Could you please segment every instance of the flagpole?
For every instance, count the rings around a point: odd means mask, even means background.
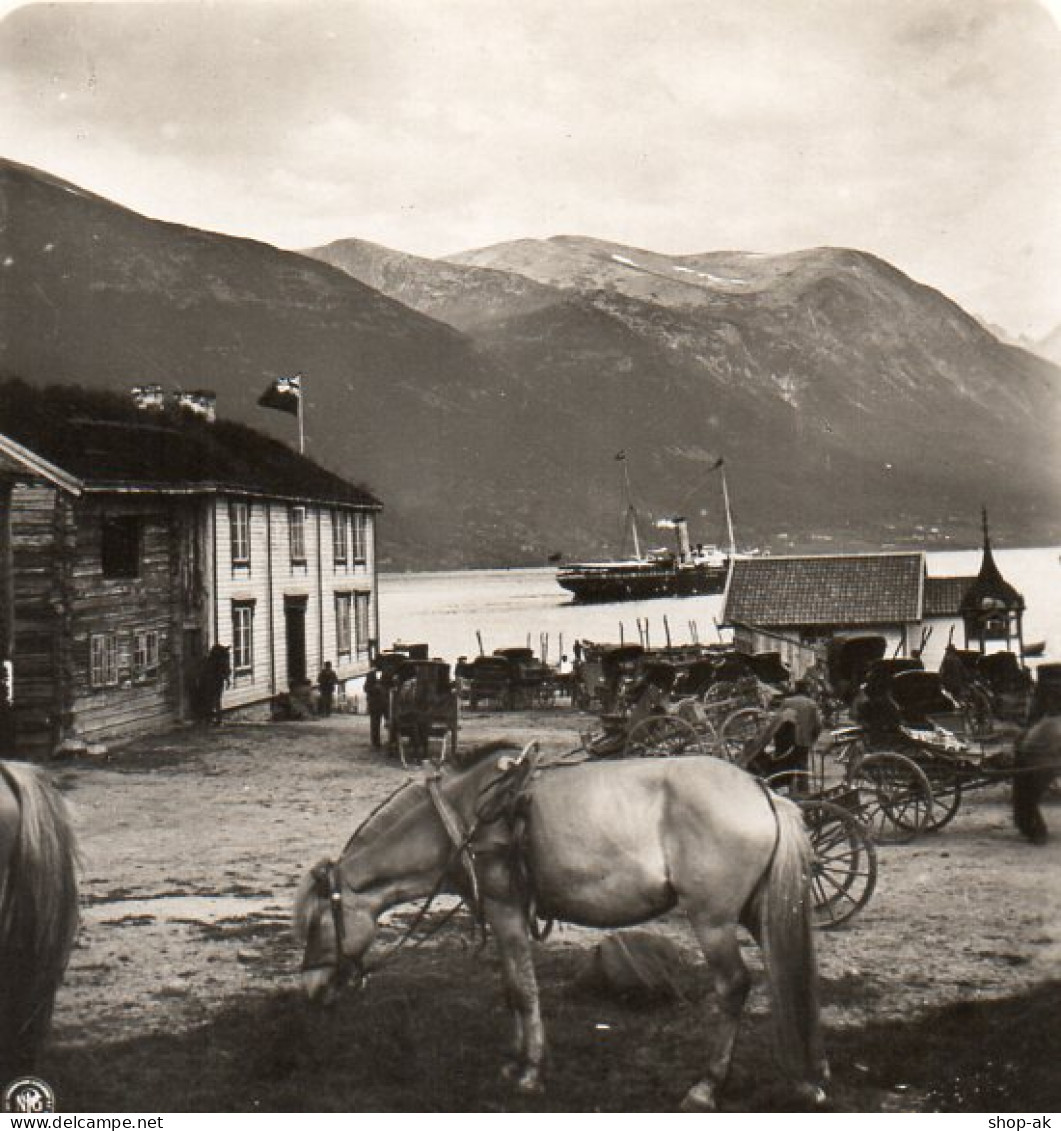
[[[299,374],[299,387],[297,399],[298,415],[299,441],[299,451],[300,455],[304,455],[304,436],[303,413],[303,399],[304,375]]]

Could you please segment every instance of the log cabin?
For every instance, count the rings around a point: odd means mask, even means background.
[[[230,648],[232,675],[222,703],[226,711],[263,704],[332,661],[342,687],[367,672],[377,644],[376,520],[382,508],[378,499],[271,438],[234,422],[215,421],[178,405],[145,410],[121,396],[69,388],[33,389],[18,381],[0,384],[0,649],[3,660],[0,739],[7,753],[38,757],[83,743],[109,745],[189,721],[195,716],[194,688],[204,656],[215,643]]]

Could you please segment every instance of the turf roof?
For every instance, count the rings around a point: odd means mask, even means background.
[[[222,420],[212,422],[186,409],[171,407],[161,410],[140,410],[129,396],[73,386],[33,387],[18,379],[0,381],[0,432],[85,483],[92,490],[139,488],[163,492],[220,491],[380,508],[381,502],[366,489],[342,479],[280,442],[237,422]]]

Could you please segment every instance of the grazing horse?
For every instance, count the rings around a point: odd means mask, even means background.
[[[1040,809],[1040,802],[1054,777],[1061,773],[1061,716],[1051,715],[1042,718],[1023,732],[1017,741],[1015,749],[1014,779],[1012,796],[1014,820],[1019,831],[1033,844],[1044,845],[1048,838],[1048,831]]]
[[[302,983],[311,1000],[330,1003],[346,980],[365,981],[363,958],[376,934],[378,915],[392,906],[446,890],[460,894],[484,916],[499,947],[505,996],[515,1021],[515,1059],[503,1072],[526,1094],[539,1093],[545,1045],[530,940],[532,915],[605,929],[643,923],[678,907],[686,914],[705,954],[721,1005],[716,1046],[707,1059],[706,1074],[685,1096],[685,1110],[712,1110],[725,1082],[751,978],[741,955],[737,926],[747,926],[764,951],[779,1034],[778,1055],[807,1098],[820,1102],[827,1069],[820,1045],[817,981],[808,886],[811,849],[798,808],[731,764],[704,757],[558,765],[530,775],[526,759],[502,754],[504,743],[483,748],[467,768],[405,786],[356,830],[337,862],[321,861],[302,881],[295,904],[295,928],[304,948]],[[489,812],[505,776],[524,778],[515,820],[495,819]]]
[[[25,763],[0,762],[0,1084],[33,1069],[37,1051],[49,1028],[56,992],[66,966],[78,924],[78,901],[74,837],[64,801],[39,768]]]

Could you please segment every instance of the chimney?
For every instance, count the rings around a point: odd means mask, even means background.
[[[213,422],[216,418],[216,393],[210,390],[203,390],[181,391],[177,390],[175,398],[177,406],[204,417],[208,421]]]
[[[132,387],[130,391],[132,397],[138,408],[142,410],[161,411],[165,405],[165,398],[161,384],[146,384]]]
[[[690,560],[691,551],[687,521],[684,517],[676,516],[672,521],[675,529],[676,535],[679,560],[683,562]]]

